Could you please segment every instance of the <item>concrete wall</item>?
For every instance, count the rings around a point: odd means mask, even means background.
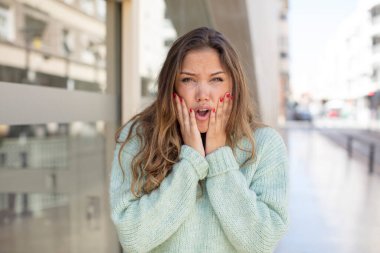
[[[269,0],[265,1],[255,0],[246,0],[250,28],[251,42],[253,50],[254,71],[257,83],[258,101],[260,105],[260,110],[263,121],[271,126],[276,127],[279,108],[279,101],[280,97],[279,92],[279,83],[280,85],[279,74],[278,38],[279,32],[279,23],[278,18],[279,14],[280,2],[276,0]]]

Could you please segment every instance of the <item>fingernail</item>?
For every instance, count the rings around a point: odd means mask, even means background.
[[[173,98],[176,98],[176,94],[174,92],[173,94]]]
[[[193,111],[190,107],[190,113],[194,112]]]
[[[224,99],[222,98],[220,98],[220,102],[223,102]]]
[[[184,101],[183,100],[181,96],[180,98],[180,102]]]
[[[216,111],[214,107],[212,110],[212,112],[214,112],[215,114]]]
[[[226,95],[227,98],[230,98],[231,97],[230,93],[227,92]]]

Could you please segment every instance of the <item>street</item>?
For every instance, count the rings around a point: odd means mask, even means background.
[[[367,159],[364,155],[367,150],[360,150],[362,144],[354,144],[353,157],[349,157],[344,145],[344,135],[339,130],[314,129],[310,127],[292,127],[282,130],[283,135],[288,147],[289,157],[290,196],[289,201],[290,219],[291,223],[288,232],[277,248],[276,253],[318,253],[322,252],[345,253],[363,252],[370,253],[380,252],[380,203],[379,198],[380,186],[379,163],[375,164],[375,173],[369,175]],[[361,136],[371,140],[375,140],[375,134],[370,136],[362,133]]]

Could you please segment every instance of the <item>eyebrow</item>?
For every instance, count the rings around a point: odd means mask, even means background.
[[[184,74],[192,76],[196,76],[196,74],[189,72],[185,71],[181,71],[180,74]],[[225,73],[224,71],[217,71],[219,72],[212,73],[211,76],[212,76]]]

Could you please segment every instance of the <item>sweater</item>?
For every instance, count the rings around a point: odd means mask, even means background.
[[[116,228],[120,242],[124,252],[239,252],[273,252],[277,244],[287,229],[288,225],[287,204],[288,166],[287,150],[282,138],[274,129],[267,127],[257,129],[254,133],[256,155],[252,162],[244,164],[251,154],[236,147],[234,151],[228,146],[221,147],[204,157],[190,146],[182,145],[179,156],[179,160],[158,187],[150,193],[137,198],[130,192],[131,161],[138,152],[140,146],[138,137],[134,136],[125,146],[122,151],[122,164],[125,174],[124,181],[118,159],[118,154],[121,144],[116,144],[110,177],[110,196],[111,218]],[[252,146],[244,137],[239,143],[240,148],[251,150]],[[130,122],[122,131],[119,138],[124,141],[130,128]],[[197,184],[201,179],[202,185]]]

